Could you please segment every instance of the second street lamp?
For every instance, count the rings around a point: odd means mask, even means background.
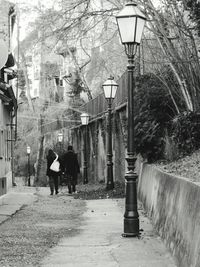
[[[112,102],[115,97],[116,92],[118,87],[118,85],[111,76],[102,86],[103,88],[105,97],[108,103],[108,114],[107,133],[106,143],[107,151],[107,184],[106,188],[107,190],[111,190],[114,188],[113,173],[113,168],[112,155],[113,157],[112,150],[112,119],[111,115],[112,107]]]
[[[135,166],[136,158],[135,154],[134,133],[134,94],[135,88],[134,67],[134,61],[137,50],[137,48],[140,44],[141,39],[146,19],[144,15],[138,8],[136,3],[132,1],[126,4],[116,17],[120,35],[121,41],[125,48],[125,51],[128,58],[128,64],[127,68],[128,72],[128,127],[127,150],[127,154],[126,158],[128,165],[127,167],[128,169],[125,175],[126,185],[126,194],[124,220],[124,230],[123,237],[133,237],[139,235],[139,216],[137,208],[137,179],[138,177],[135,171]]]
[[[28,186],[30,186],[30,155],[31,151],[30,146],[27,146],[27,151],[28,165]]]
[[[80,117],[81,117],[81,122],[83,126],[84,124],[84,157],[83,174],[83,183],[86,184],[88,183],[87,165],[87,126],[89,122],[89,115],[86,113],[82,113]]]

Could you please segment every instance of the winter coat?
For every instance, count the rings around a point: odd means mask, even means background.
[[[47,155],[47,168],[46,175],[50,177],[51,176],[56,176],[60,174],[60,172],[56,172],[50,169],[51,164],[52,164],[56,157],[56,156],[55,152],[54,155]],[[57,160],[61,163],[59,156]]]
[[[66,175],[71,175],[76,181],[77,177],[77,174],[80,173],[80,169],[76,153],[75,154],[72,150],[68,150],[63,156],[62,159],[62,163],[63,171],[64,171]]]

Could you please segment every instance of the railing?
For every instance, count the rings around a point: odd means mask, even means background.
[[[89,114],[93,117],[95,117],[100,114],[104,113],[107,109],[107,103],[103,93],[102,93],[95,98],[91,100],[82,106],[81,107],[80,109]],[[119,87],[116,93],[115,100],[114,98],[113,104],[113,108],[115,108],[115,109],[119,107],[127,102],[127,84],[126,73],[124,73],[120,79],[116,82],[119,84]]]
[[[107,102],[104,96],[104,93],[102,93],[96,97],[80,107],[79,106],[79,110],[83,110],[81,111],[86,112],[92,117],[90,118],[94,118],[106,112],[107,110]],[[126,104],[127,100],[127,82],[126,75],[126,71],[122,76],[117,82],[119,85],[115,98],[113,102],[113,109],[117,109]],[[60,129],[64,127],[65,128],[69,128],[74,127],[80,123],[76,123],[68,121],[62,121],[58,119],[57,121],[50,123],[46,126],[44,123],[42,131],[44,133],[49,133]]]

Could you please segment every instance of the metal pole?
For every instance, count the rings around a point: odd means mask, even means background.
[[[28,154],[28,186],[30,186],[30,154]]]
[[[60,157],[62,154],[62,142],[58,142],[60,143]]]
[[[129,54],[128,59],[128,64],[127,68],[128,72],[128,132],[127,155],[126,160],[128,164],[128,169],[125,175],[126,185],[126,198],[125,202],[124,225],[124,231],[123,236],[128,237],[139,236],[139,216],[137,208],[137,179],[138,177],[135,171],[135,162],[136,162],[134,142],[134,97],[135,85],[134,68],[135,70],[134,61],[134,56]]]
[[[108,100],[108,115],[107,132],[107,184],[106,189],[108,190],[112,190],[114,188],[113,175],[113,168],[112,155],[113,157],[112,150],[112,119],[111,115],[112,107],[111,109],[112,103],[112,101],[110,97]]]
[[[13,116],[11,113],[11,127],[10,125],[11,133],[11,162],[12,178],[12,186],[16,186],[15,180],[14,165],[14,145],[13,130]]]
[[[87,125],[85,125],[84,130],[84,159],[83,174],[83,183],[86,184],[88,183],[88,179],[87,168]]]

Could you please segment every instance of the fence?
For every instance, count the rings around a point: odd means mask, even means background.
[[[80,107],[79,110],[87,113],[90,114],[91,118],[94,118],[106,112],[107,110],[107,102],[105,98],[103,91],[101,94],[96,97]],[[113,102],[113,109],[118,109],[122,106],[126,104],[127,100],[127,79],[126,77],[127,73],[125,72],[122,76],[117,82],[119,85],[115,98]],[[43,124],[42,128],[42,132],[46,134],[60,129],[63,128],[72,128],[78,125],[79,125],[79,123],[71,121],[67,121],[58,119],[56,121],[49,123],[48,122]],[[75,111],[73,113],[77,115]]]
[[[107,110],[107,103],[105,98],[104,93],[102,93],[87,103],[82,106],[81,105],[81,110],[88,113],[89,114],[93,117],[95,117],[103,113]],[[127,86],[126,71],[122,76],[117,82],[119,85],[119,87],[116,93],[115,100],[114,98],[113,104],[113,108],[117,109],[118,108],[127,102]]]

